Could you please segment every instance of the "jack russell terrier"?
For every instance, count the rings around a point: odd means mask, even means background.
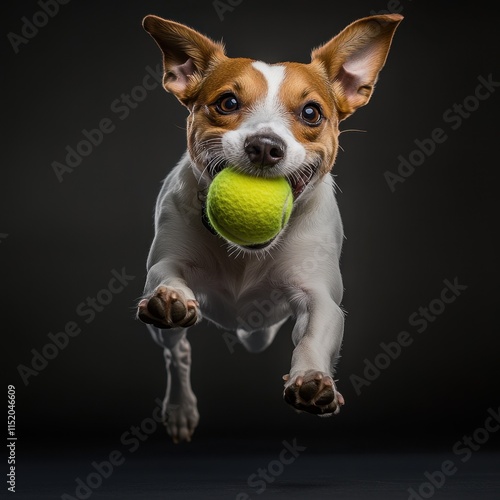
[[[339,123],[369,101],[380,70],[385,63],[394,33],[403,16],[388,14],[363,18],[351,24],[326,44],[312,51],[312,61],[307,64],[291,62],[271,64],[244,58],[230,58],[225,55],[224,47],[187,26],[151,15],[144,18],[143,26],[162,50],[164,69],[163,85],[190,111],[187,120],[187,151],[164,181],[155,209],[155,234],[147,263],[148,272],[143,298],[139,301],[137,315],[148,327],[155,340],[163,347],[168,375],[163,414],[167,431],[175,442],[190,440],[199,420],[197,401],[190,384],[191,347],[186,335],[187,329],[205,318],[227,331],[235,332],[240,342],[251,352],[260,352],[270,345],[281,326],[292,316],[295,320],[292,336],[294,346],[289,373],[284,376],[284,400],[298,410],[322,416],[337,414],[344,401],[333,380],[334,368],[341,347],[344,319],[341,303],[343,288],[339,267],[343,230],[330,173],[338,151]],[[244,247],[227,242],[210,230],[204,209],[207,189],[215,176],[228,165],[236,165],[249,175],[287,178],[294,194],[293,212],[285,229],[267,245]]]

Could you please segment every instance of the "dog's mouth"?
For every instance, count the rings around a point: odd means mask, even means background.
[[[301,194],[305,191],[316,174],[317,168],[308,166],[286,177],[291,186],[294,198],[294,201],[298,199]]]
[[[306,189],[312,180],[318,168],[308,166],[296,172],[285,176],[291,187],[293,196],[295,202]],[[225,161],[221,162],[209,169],[210,177],[213,179],[216,175],[229,166],[229,162]]]

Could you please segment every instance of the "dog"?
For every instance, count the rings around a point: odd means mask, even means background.
[[[174,442],[190,441],[199,420],[197,401],[190,384],[191,347],[186,335],[188,328],[205,318],[226,331],[233,331],[243,346],[252,352],[260,352],[270,345],[282,325],[290,318],[296,319],[292,334],[294,346],[289,373],[284,376],[284,400],[298,411],[324,416],[336,415],[344,403],[333,377],[343,337],[344,315],[341,305],[343,289],[339,260],[344,235],[331,173],[338,150],[339,123],[369,101],[380,71],[385,63],[395,30],[403,18],[397,14],[368,16],[354,22],[325,44],[313,50],[309,64],[290,62],[274,64],[243,58],[227,58],[223,45],[182,24],[151,15],[144,17],[143,27],[153,38],[163,53],[164,74],[163,84],[189,111],[187,122],[187,151],[163,182],[155,210],[155,234],[147,263],[147,276],[143,295],[137,306],[137,317],[146,323],[155,341],[163,347],[168,377],[162,415],[168,432]],[[290,183],[294,199],[292,215],[285,228],[276,238],[266,244],[243,247],[226,241],[211,229],[205,213],[206,193],[214,177],[228,165],[235,165],[250,176],[285,177]]]

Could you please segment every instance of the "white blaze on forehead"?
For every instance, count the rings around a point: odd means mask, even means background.
[[[267,94],[263,102],[263,111],[269,113],[281,115],[282,111],[278,97],[279,91],[285,77],[285,66],[273,66],[260,61],[256,61],[251,64],[255,69],[262,73],[266,80],[268,89]]]

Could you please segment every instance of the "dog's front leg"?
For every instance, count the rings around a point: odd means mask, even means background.
[[[344,402],[342,395],[337,391],[333,380],[334,366],[339,354],[343,335],[344,317],[342,311],[327,291],[296,290],[292,291],[292,304],[297,320],[292,335],[292,339],[296,347],[293,352],[290,373],[284,376],[285,382],[284,399],[298,410],[326,416],[338,413]]]
[[[192,291],[187,285],[184,279],[179,276],[183,275],[180,270],[168,260],[161,260],[149,268],[145,289],[144,298],[139,302],[137,316],[144,322],[155,326],[160,329],[181,328],[192,326],[201,320],[199,305]]]

